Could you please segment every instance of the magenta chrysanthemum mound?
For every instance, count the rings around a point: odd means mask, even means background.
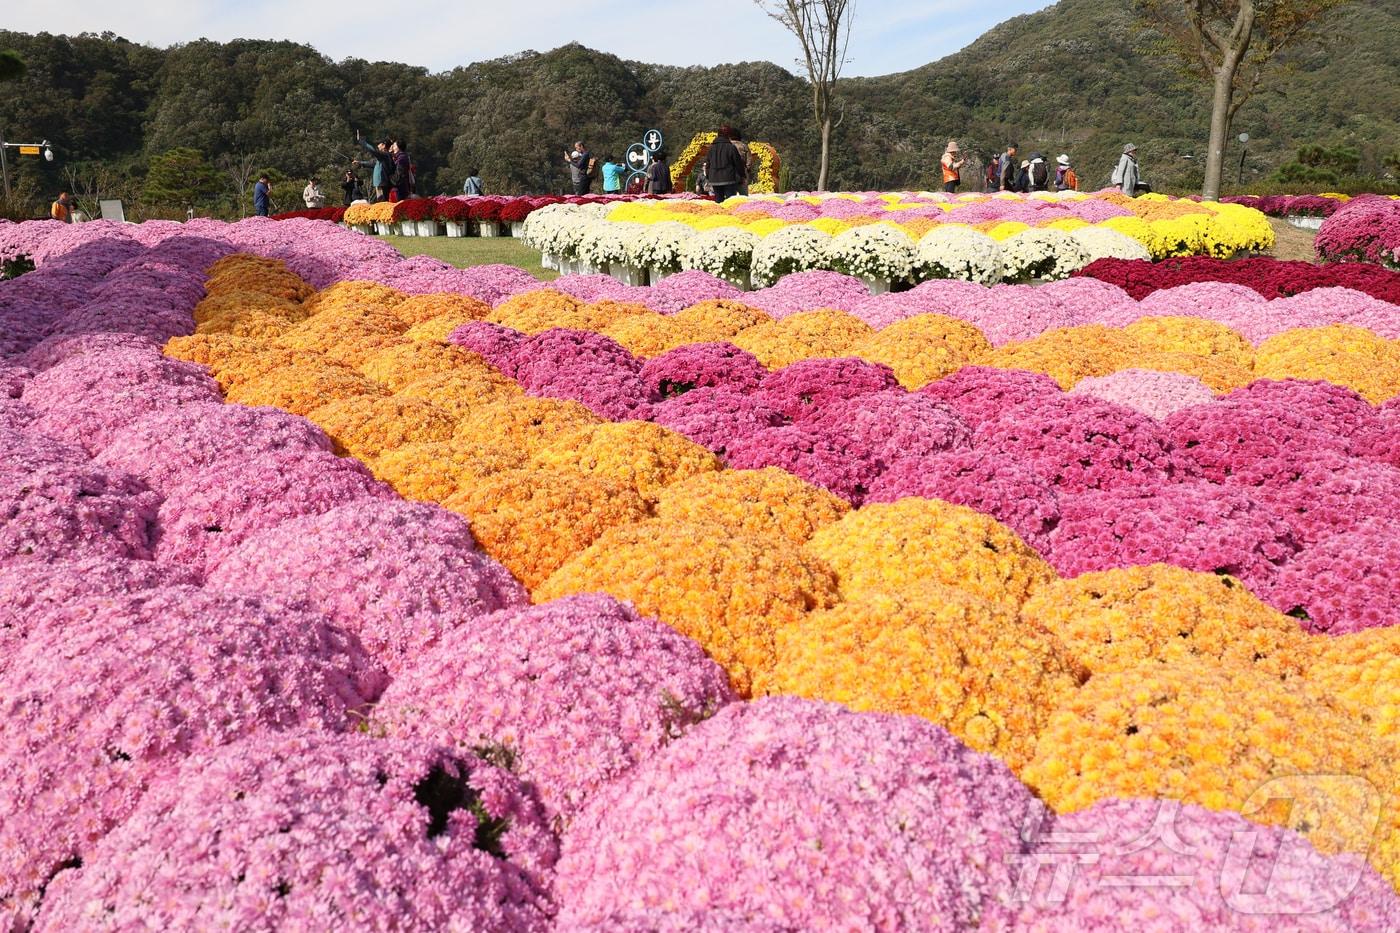
[[[922,457],[970,444],[972,431],[950,407],[926,396],[896,388],[833,401],[811,411],[802,423],[804,427],[826,433],[867,465],[867,488],[876,477],[901,459]]]
[[[1100,399],[1060,394],[1023,403],[977,426],[973,445],[991,455],[1017,460],[1046,481],[1067,492],[1150,484],[1168,476],[1171,469],[1170,448],[1163,428],[1147,415]]]
[[[134,477],[77,460],[78,451],[39,437],[29,444],[27,435],[11,435],[15,442],[3,454],[3,469],[0,473],[0,566],[20,562],[43,562],[94,555],[145,560],[152,558],[160,497]]]
[[[1005,918],[998,899],[1012,890],[1012,858],[1022,852],[1019,830],[1044,809],[1002,763],[967,749],[940,728],[918,718],[854,713],[837,706],[787,696],[730,705],[593,799],[566,835],[555,888],[563,924],[594,923],[607,916],[652,911],[727,911],[799,929],[966,929]]]
[[[1068,393],[1073,396],[1089,396],[1135,410],[1158,420],[1162,420],[1180,410],[1214,401],[1215,395],[1199,378],[1185,374],[1152,370],[1126,369],[1101,377],[1088,377],[1079,381]]]
[[[1276,583],[1279,570],[1299,549],[1291,527],[1273,512],[1254,501],[1247,493],[1195,480],[1156,485],[1128,486],[1060,496],[1061,519],[1049,542],[1048,560],[1062,575],[1069,576],[1117,567],[1167,563],[1195,571],[1227,574],[1241,580],[1255,595],[1266,596]]]
[[[148,415],[126,426],[115,434],[110,444],[95,458],[98,463],[128,472],[146,481],[153,488],[166,493],[228,457],[244,459],[262,454],[284,451],[292,454],[331,450],[331,443],[322,430],[305,419],[277,409],[246,407],[232,404],[212,403],[189,405]]]
[[[1266,931],[1282,929],[1302,931],[1378,930],[1400,928],[1400,900],[1386,881],[1357,854],[1323,855],[1301,836],[1285,828],[1253,824],[1236,813],[1153,799],[1107,799],[1086,810],[1052,818],[1041,834],[1019,892],[1026,901],[1014,919],[1014,929],[1042,933],[1094,933],[1098,931],[1151,930],[1163,933],[1198,933],[1203,930]]]
[[[400,674],[376,706],[376,719],[390,734],[468,748],[497,742],[514,752],[515,771],[537,791],[549,815],[568,819],[591,796],[734,699],[726,673],[691,640],[606,595],[582,595],[532,607],[504,610],[453,630]]]
[[[1374,520],[1354,530],[1329,537],[1299,554],[1282,572],[1270,602],[1279,609],[1300,619],[1303,627],[1312,632],[1339,635],[1374,627],[1400,624],[1400,526],[1391,521]]]
[[[648,394],[641,376],[641,364],[630,352],[606,336],[587,331],[556,328],[541,332],[522,341],[510,355],[508,366],[510,372],[531,395],[578,401],[603,418],[614,420],[645,419],[649,412]]]
[[[975,366],[966,366],[944,378],[925,385],[919,391],[949,405],[973,428],[1009,409],[1032,400],[1052,398],[1061,395],[1061,389],[1051,378],[1043,374],[1019,370],[1006,370]]]
[[[739,437],[725,444],[726,465],[735,469],[761,469],[767,467],[779,467],[856,505],[863,502],[874,475],[869,463],[847,440],[817,427],[804,424],[790,424]]]
[[[78,871],[61,873],[47,895],[39,921],[47,928],[271,929],[448,930],[545,931],[549,925],[548,879],[557,848],[536,807],[511,774],[466,754],[456,754],[431,744],[353,736],[324,737],[296,735],[252,737],[240,745],[190,759],[183,769],[151,790],[128,821],[95,848]]]
[[[514,376],[511,358],[516,349],[527,339],[527,335],[508,327],[485,321],[472,321],[455,328],[447,338],[448,343],[473,351],[506,375]]]
[[[208,576],[209,586],[261,594],[314,608],[358,636],[365,647],[392,670],[399,669],[435,644],[446,631],[497,610],[526,605],[529,596],[503,567],[478,552],[467,521],[435,505],[394,501],[359,501],[285,523],[252,536],[228,554]]]
[[[1354,455],[1396,467],[1400,467],[1400,395],[1376,411],[1375,420],[1368,426],[1362,428],[1350,438]]]
[[[90,845],[127,815],[149,782],[196,750],[226,744],[259,731],[310,728],[342,731],[354,725],[360,710],[384,687],[383,676],[354,641],[316,616],[272,606],[255,599],[215,594],[182,585],[129,595],[112,594],[82,599],[48,615],[29,635],[0,676],[0,898],[23,901],[40,889],[64,861],[85,855]]]
[[[834,402],[887,389],[898,388],[899,384],[892,370],[887,366],[853,358],[820,358],[799,361],[768,375],[763,381],[757,393],[758,400],[776,409],[790,419],[800,420]]]
[[[1353,530],[1372,518],[1394,519],[1400,515],[1400,469],[1372,461],[1329,454],[1304,458],[1296,454],[1291,462],[1280,460],[1271,465],[1272,482],[1261,488],[1247,490],[1291,527],[1301,544],[1314,545],[1332,536]]]
[[[654,399],[668,399],[696,388],[723,387],[742,392],[749,392],[757,388],[769,373],[754,355],[727,342],[704,342],[682,346],[648,360],[642,367],[641,375],[647,390]]]
[[[25,387],[34,374],[29,368],[6,362],[0,358],[0,399],[19,399]]]
[[[281,450],[245,458],[226,457],[172,490],[160,510],[156,556],[160,561],[183,564],[206,573],[252,534],[298,517],[321,514],[346,503],[396,499],[391,488],[377,481],[360,462],[320,451],[304,452]]]
[[[942,500],[969,507],[992,516],[1015,531],[1042,555],[1048,551],[1048,539],[1061,517],[1058,497],[1051,484],[1012,459],[989,455],[976,449],[949,451],[925,457],[900,459],[874,482],[866,503],[893,502],[909,496]]]
[[[723,456],[740,440],[781,425],[785,420],[780,411],[758,400],[753,393],[722,387],[697,388],[657,404],[653,409],[653,422],[675,431]]]

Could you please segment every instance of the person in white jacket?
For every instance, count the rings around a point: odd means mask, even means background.
[[[303,199],[305,204],[308,209],[318,209],[324,207],[326,198],[320,186],[319,179],[312,177],[303,191]]]
[[[1140,181],[1140,171],[1136,155],[1137,148],[1133,143],[1125,145],[1117,167],[1114,172],[1112,182],[1120,188],[1124,194],[1131,197],[1136,196]]]

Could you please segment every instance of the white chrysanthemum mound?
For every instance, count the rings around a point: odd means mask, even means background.
[[[776,231],[761,240],[753,252],[751,273],[754,287],[765,287],[773,284],[786,275],[816,269],[829,268],[832,237],[818,229],[804,225],[791,225]]]
[[[1000,282],[1003,274],[1002,250],[1000,244],[980,231],[959,225],[944,225],[932,229],[920,239],[917,252],[917,267],[920,279],[957,279],[991,285]]]
[[[1016,233],[1005,241],[1002,248],[1003,276],[1008,281],[1023,282],[1039,279],[1050,280],[1067,278],[1070,274],[1088,264],[1090,257],[1088,250],[1071,234],[1056,229],[1032,228]]]
[[[702,271],[734,283],[747,277],[753,252],[759,241],[753,233],[735,228],[723,227],[701,232],[686,241],[681,250],[680,263],[681,269]]]
[[[863,278],[884,279],[892,281],[903,281],[910,278],[914,270],[916,255],[914,243],[902,230],[885,224],[872,224],[843,231],[832,238],[830,246],[830,266],[834,271]]]
[[[1106,258],[1126,260],[1151,260],[1151,253],[1141,242],[1123,233],[1109,228],[1096,226],[1083,226],[1075,229],[1069,233],[1088,253],[1091,261]]]
[[[680,269],[681,251],[686,241],[696,235],[695,229],[687,224],[672,221],[642,226],[645,232],[628,240],[626,247],[626,259],[628,263],[639,267],[654,268],[664,273],[674,273]]]

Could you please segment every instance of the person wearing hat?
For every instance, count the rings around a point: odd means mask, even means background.
[[[958,143],[954,140],[950,140],[941,159],[943,188],[945,193],[955,193],[960,183],[960,171],[965,161],[961,156]]]
[[[1131,197],[1136,196],[1140,183],[1140,171],[1136,155],[1137,148],[1134,144],[1130,143],[1124,146],[1120,160],[1111,180],[1114,185],[1120,188],[1124,195]]]
[[[1079,191],[1079,185],[1076,173],[1072,169],[1069,156],[1061,153],[1057,158],[1057,164],[1055,184],[1055,191]]]
[[[1027,193],[1030,189],[1030,179],[1029,170],[1031,163],[1029,159],[1021,161],[1012,186],[1011,190],[1020,193]]]

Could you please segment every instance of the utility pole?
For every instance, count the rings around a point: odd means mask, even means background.
[[[0,176],[3,180],[4,195],[8,202],[11,197],[11,192],[6,155],[7,148],[17,148],[20,155],[42,156],[47,162],[53,162],[54,157],[50,142],[46,139],[39,143],[6,143],[0,133]]]

